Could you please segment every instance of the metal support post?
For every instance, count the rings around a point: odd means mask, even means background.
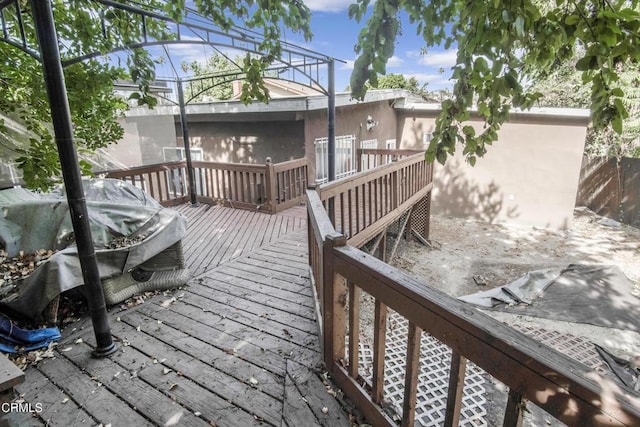
[[[71,117],[52,10],[50,0],[31,0],[31,4],[41,55],[45,81],[51,110],[52,123],[54,130],[74,233],[85,286],[87,299],[97,344],[93,354],[97,357],[104,357],[114,352],[116,348],[111,335],[103,292],[89,222],[88,215],[76,150],[74,144]]]
[[[183,84],[182,80],[178,78],[176,82],[177,83],[178,99],[180,111],[181,127],[186,159],[188,180],[190,199],[191,204],[194,205],[197,203],[196,194],[196,189],[194,175],[194,170],[192,162],[189,137],[188,128],[188,124],[183,89]]]

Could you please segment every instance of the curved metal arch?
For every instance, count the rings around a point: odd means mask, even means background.
[[[179,22],[169,17],[162,11],[145,9],[142,7],[110,0],[88,0],[88,2],[116,10],[124,11],[140,18],[142,40],[128,43],[109,49],[108,54],[138,48],[186,44],[228,48],[256,55],[263,55],[264,51],[260,50],[259,46],[264,40],[260,34],[254,31],[234,26],[228,32],[206,24],[206,18],[187,8],[184,22]],[[320,67],[336,59],[329,56],[286,42],[281,42],[281,54],[273,60],[309,79],[310,85],[294,80],[294,82],[313,88],[314,84],[323,88],[323,93],[328,95],[328,91],[320,82]],[[37,49],[30,46],[18,0],[0,0],[0,23],[2,27],[0,39],[19,49],[40,61]],[[153,40],[147,30],[148,20],[162,21],[169,26],[166,37]],[[104,50],[64,58],[62,62],[63,67],[92,58],[104,55]],[[10,31],[4,15],[4,9],[10,6],[15,7],[15,17],[14,30]],[[105,38],[110,25],[103,12],[100,18]]]
[[[210,89],[213,89],[214,87],[222,85],[226,83],[230,83],[237,80],[241,80],[238,77],[233,79],[223,81],[207,86],[195,93],[190,93],[191,97],[184,102],[187,106],[192,101]],[[287,79],[283,79],[278,77],[273,77],[274,80],[279,80],[285,82],[289,82],[297,84],[308,88],[324,95],[329,95],[325,90],[319,90],[317,86],[306,85],[298,82],[294,80]],[[231,76],[224,76],[220,77],[213,77],[216,78],[220,78],[229,77]],[[183,80],[184,83],[188,83],[190,81]],[[273,78],[268,76],[263,76],[266,78]],[[243,73],[238,76],[244,75]]]
[[[208,26],[194,22],[193,19],[206,20],[200,15],[191,11],[185,15],[185,22],[179,22],[157,12],[153,12],[137,7],[120,3],[110,0],[89,0],[89,2],[97,3],[112,8],[126,11],[141,17],[142,21],[142,36],[144,40],[122,46],[116,49],[121,50],[131,48],[167,44],[177,44],[181,43],[202,44],[213,46],[222,46],[246,52],[257,54],[264,54],[258,47],[264,39],[257,33],[235,26],[228,31],[221,30],[216,27]],[[293,56],[298,56],[311,63],[315,61],[319,64],[327,63],[332,57],[286,42],[280,42],[282,55]],[[157,19],[174,26],[172,35],[176,35],[178,39],[167,39],[150,40],[146,30],[145,19]],[[96,51],[65,60],[65,66],[70,64],[101,55],[105,52]],[[200,38],[202,40],[194,40],[193,38],[183,39],[188,36]],[[107,25],[104,17],[102,25]],[[192,21],[188,20],[192,17]]]
[[[201,89],[197,92],[195,94],[191,93],[189,98],[184,101],[186,105],[190,104],[194,99],[208,90],[218,86],[238,80],[241,78],[234,78],[232,79],[226,80],[212,84]],[[319,88],[320,86],[306,85],[290,79],[285,79],[277,77],[262,76],[265,78],[294,83],[308,88],[316,91],[321,94],[328,95],[328,93],[324,89],[320,90]],[[214,78],[220,78],[231,77],[231,75],[226,75],[222,76],[211,76],[203,79]],[[182,80],[182,82],[187,83],[192,82],[198,80]],[[240,77],[244,75],[242,73],[235,76]]]
[[[277,58],[276,61],[284,65],[275,68],[275,70],[280,70],[291,69],[307,78],[313,84],[307,84],[294,80],[288,80],[290,81],[312,89],[317,90],[314,84],[322,88],[321,94],[328,95],[328,92],[320,82],[319,79],[320,72],[319,67],[329,63],[329,59],[312,63],[308,63],[298,64],[286,62],[281,58]],[[113,49],[111,53],[121,52],[130,49],[155,46],[188,45],[197,45],[221,47],[226,47],[236,49],[238,48],[232,45],[219,43],[211,44],[210,42],[197,40],[170,40],[168,41],[157,41],[131,44]],[[76,59],[62,61],[63,68],[82,61]],[[260,55],[260,51],[237,49],[249,53]],[[98,53],[94,55],[83,57],[83,60],[98,56],[103,54]],[[219,77],[223,77],[227,75],[207,76],[204,78]],[[183,78],[182,81],[190,81],[194,78]],[[313,68],[316,67],[315,73],[312,74]],[[270,67],[267,72],[272,70]],[[236,73],[243,75],[245,73]],[[308,68],[311,72],[307,71]]]
[[[190,97],[186,99],[185,104],[189,104],[195,98],[206,91],[217,86],[237,80],[239,80],[246,74],[242,72],[230,72],[228,73],[218,73],[188,78],[180,79],[184,83],[191,83],[200,81],[204,81],[212,79],[222,79],[224,80],[204,87],[194,94],[190,92]],[[310,84],[305,84],[293,79],[289,79],[278,77],[271,77],[265,74],[271,72],[277,72],[290,69],[292,67],[285,66],[267,69],[263,75],[263,78],[273,78],[271,79],[294,83],[304,87],[306,87],[324,95],[329,95],[328,91],[315,79],[310,75],[301,73],[298,69],[294,70],[309,78]]]

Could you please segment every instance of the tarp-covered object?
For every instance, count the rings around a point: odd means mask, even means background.
[[[640,299],[632,294],[633,283],[617,266],[572,264],[563,269],[553,269],[533,271],[506,286],[492,289],[487,291],[461,297],[458,299],[474,304],[503,311],[548,319],[590,324],[598,326],[640,332]]]
[[[33,320],[40,320],[43,309],[60,293],[84,284],[73,235],[73,230],[64,188],[45,194],[37,194],[21,188],[14,188],[0,191],[0,206],[2,213],[0,220],[0,243],[12,258],[20,251],[30,253],[40,249],[50,249],[58,251],[18,283],[17,290],[0,301],[0,310],[7,312],[19,313]],[[128,272],[182,239],[186,232],[186,220],[177,212],[163,207],[141,190],[123,181],[108,179],[90,179],[83,182],[92,235],[101,278],[114,277]]]

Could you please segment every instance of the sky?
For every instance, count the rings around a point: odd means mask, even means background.
[[[312,50],[336,58],[336,92],[344,91],[348,86],[356,54],[354,49],[359,33],[365,22],[358,23],[348,18],[347,7],[356,0],[303,0],[312,11],[311,26],[313,37],[311,41],[306,42],[301,35],[287,33],[286,41]],[[434,48],[429,50],[426,55],[419,53],[425,44],[423,39],[416,35],[415,26],[410,24],[404,15],[402,24],[403,34],[398,37],[394,55],[387,64],[387,74],[394,73],[416,78],[421,84],[428,83],[427,90],[435,90],[453,86],[449,80],[450,70],[455,61],[456,55],[455,49],[446,50]],[[213,54],[213,49],[199,45],[174,45],[169,48],[171,56],[178,71],[183,61],[204,61],[205,56]],[[164,64],[164,70],[158,70],[158,75],[168,77],[172,74],[168,64]],[[326,85],[326,76],[322,76],[320,84]],[[238,53],[224,52],[233,58]],[[444,69],[445,73],[440,73],[440,69]],[[161,51],[158,55],[164,56]]]
[[[312,11],[311,27],[314,37],[307,45],[312,49],[345,61],[336,65],[336,90],[340,91],[345,89],[348,84],[356,55],[354,49],[359,33],[365,22],[358,23],[348,18],[347,8],[355,0],[304,0],[306,4]],[[421,84],[428,83],[428,91],[452,86],[449,81],[450,69],[455,64],[456,54],[455,48],[448,51],[433,49],[429,49],[427,56],[420,53],[425,44],[421,36],[417,36],[415,27],[409,23],[407,17],[403,16],[402,28],[404,33],[398,37],[394,55],[387,64],[387,73],[403,74],[407,77],[415,77]],[[439,72],[440,68],[444,68],[444,73]]]

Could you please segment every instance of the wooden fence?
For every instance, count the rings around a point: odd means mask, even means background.
[[[237,208],[259,210],[271,213],[276,213],[300,203],[303,199],[307,185],[307,159],[298,159],[277,164],[268,163],[263,165],[223,163],[193,161],[195,191],[198,201],[209,203],[220,203]],[[104,172],[107,177],[125,180],[148,192],[151,196],[165,206],[171,206],[187,202],[189,198],[189,187],[185,161],[138,167],[123,170]]]
[[[583,159],[576,202],[576,206],[586,206],[599,214],[636,227],[640,227],[640,158],[590,158],[585,156]]]
[[[375,258],[349,245],[345,236],[336,232],[325,210],[324,203],[316,192],[309,190],[307,194],[309,259],[319,303],[324,361],[334,381],[374,426],[395,426],[396,422],[380,408],[384,398],[384,381],[385,339],[387,312],[392,309],[408,321],[404,393],[401,426],[414,426],[421,334],[429,334],[452,350],[444,426],[457,426],[461,413],[465,367],[468,359],[509,388],[503,426],[520,426],[526,401],[530,401],[564,423],[574,426],[640,426],[640,402],[609,380],[601,377],[581,364],[489,317],[468,305],[424,284]],[[360,325],[360,292],[365,292],[375,298],[375,312],[373,326],[374,347],[372,382],[368,382],[359,375],[358,349]]]

